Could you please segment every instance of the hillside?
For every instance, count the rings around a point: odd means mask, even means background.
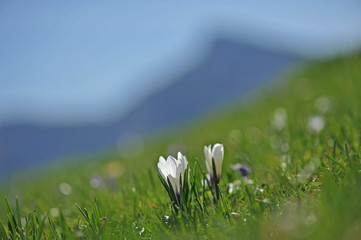
[[[187,71],[170,80],[170,85],[145,98],[141,104],[122,118],[115,122],[102,125],[89,125],[77,127],[53,127],[25,124],[8,126],[0,128],[0,157],[1,161],[0,176],[15,170],[31,168],[56,159],[87,153],[95,153],[101,150],[112,148],[129,135],[142,137],[148,134],[177,124],[186,122],[216,107],[220,107],[243,96],[251,90],[274,78],[282,71],[299,61],[297,57],[288,54],[255,47],[245,44],[223,39],[215,41],[209,52],[200,63]]]
[[[259,97],[246,106],[235,101],[232,107],[214,112],[156,138],[146,140],[144,150],[125,157],[116,152],[111,152],[92,162],[83,161],[73,165],[50,168],[36,177],[29,179],[21,175],[2,191],[10,200],[14,214],[2,207],[0,209],[1,222],[6,226],[6,212],[14,217],[11,234],[21,234],[20,221],[26,236],[53,239],[100,239],[159,239],[163,238],[174,239],[328,239],[359,239],[361,210],[359,186],[361,181],[360,169],[361,123],[360,116],[361,104],[359,94],[361,87],[361,53],[318,63],[312,63],[275,88],[259,90]],[[175,154],[179,149],[185,154],[192,170],[190,184],[196,188],[188,209],[177,213],[173,210],[167,193],[158,178],[157,162],[160,155]],[[202,170],[206,171],[203,147],[218,142],[224,145],[225,153],[219,189],[222,195],[221,200],[217,201],[209,187],[202,187]],[[245,164],[250,170],[249,181],[244,181],[239,173],[230,168],[231,163]],[[16,211],[15,196],[19,196],[20,204]],[[27,220],[20,217],[30,214]]]

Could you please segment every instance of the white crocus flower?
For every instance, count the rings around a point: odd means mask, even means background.
[[[182,178],[183,183],[184,181],[184,173],[188,163],[185,156],[181,154],[183,153],[178,152],[178,154],[177,159],[172,156],[168,156],[167,160],[163,157],[162,156],[159,158],[158,167],[159,172],[167,184],[168,184],[168,179],[172,186],[177,197],[179,198],[180,194],[180,178]]]
[[[210,176],[210,181],[212,185],[214,181],[212,162],[212,157],[214,160],[216,173],[217,185],[220,181],[221,173],[223,160],[224,156],[224,148],[222,144],[217,143],[213,146],[213,150],[210,144],[207,148],[207,146],[204,147],[205,158],[207,169]]]

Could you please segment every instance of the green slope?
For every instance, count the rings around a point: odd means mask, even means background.
[[[228,109],[209,114],[189,124],[146,139],[141,152],[129,146],[119,152],[112,151],[97,157],[91,161],[80,161],[62,166],[50,167],[44,172],[29,178],[20,175],[1,192],[9,198],[15,210],[15,196],[19,197],[20,209],[14,213],[13,230],[22,224],[18,231],[18,237],[22,236],[21,226],[27,238],[34,235],[40,239],[69,238],[121,239],[132,238],[157,239],[164,236],[183,239],[187,238],[294,239],[304,238],[311,239],[357,239],[361,230],[361,192],[360,185],[361,107],[361,54],[356,54],[323,62],[310,64],[273,88],[263,90],[248,104],[237,103]],[[169,198],[159,179],[156,165],[160,155],[165,156],[180,150],[185,154],[192,168],[203,210],[193,207],[189,216],[173,216]],[[219,142],[224,144],[225,152],[220,189],[223,194],[224,201],[217,204],[212,203],[211,192],[201,186],[202,175],[196,166],[196,161],[205,170],[203,146]],[[250,178],[254,184],[243,182],[230,194],[228,184],[241,179],[240,174],[230,169],[230,163],[245,163],[251,170]],[[9,212],[4,201],[0,208],[1,222],[8,233],[7,216]],[[89,223],[74,203],[89,210]],[[92,187],[90,183],[91,178],[94,185],[100,184],[99,188]],[[30,213],[35,208],[37,213]],[[165,216],[171,216],[167,221]]]

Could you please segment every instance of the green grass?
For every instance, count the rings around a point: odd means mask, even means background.
[[[43,172],[27,178],[23,173],[3,187],[2,193],[9,198],[0,207],[0,237],[5,238],[38,239],[90,239],[162,239],[166,237],[172,239],[231,239],[358,239],[361,232],[361,164],[360,160],[361,136],[361,67],[361,54],[355,54],[323,62],[310,64],[273,88],[265,89],[246,105],[239,101],[231,107],[205,116],[191,123],[147,138],[142,153],[128,147],[121,152],[111,151],[90,161],[84,160],[62,166],[50,167]],[[158,178],[157,162],[160,155],[174,154],[180,149],[187,157],[193,178],[191,185],[195,187],[187,211],[174,211],[167,192]],[[220,201],[214,201],[210,190],[201,186],[202,174],[206,169],[204,160],[203,147],[217,142],[225,144],[225,156],[219,188],[221,195]],[[251,170],[250,178],[254,184],[243,182],[240,174],[230,169],[230,163],[245,163]],[[286,126],[282,129],[276,129],[273,123],[276,108],[278,113],[287,112]],[[310,116],[318,116],[326,123],[319,133],[309,129]],[[99,188],[93,188],[88,181],[95,176],[104,182]],[[228,192],[228,183],[241,180],[236,191]]]

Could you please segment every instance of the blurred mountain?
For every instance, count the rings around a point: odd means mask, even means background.
[[[52,127],[27,124],[15,124],[0,128],[0,177],[18,170],[34,167],[45,162],[76,154],[90,153],[115,146],[128,133],[134,133],[142,135],[189,120],[211,109],[241,97],[261,84],[269,81],[282,71],[301,60],[299,57],[285,53],[270,50],[224,39],[218,39],[214,43],[208,54],[199,64],[188,71],[171,80],[167,87],[149,96],[137,107],[120,120],[112,124],[76,127]]]

